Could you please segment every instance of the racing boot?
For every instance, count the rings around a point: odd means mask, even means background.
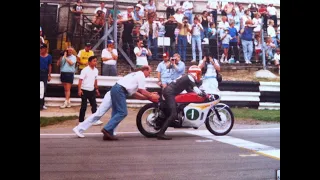
[[[158,140],[172,140],[172,138],[167,136],[164,134],[158,134],[157,137]]]

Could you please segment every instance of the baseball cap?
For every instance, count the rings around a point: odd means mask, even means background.
[[[109,44],[113,44],[115,42],[112,40],[108,40],[107,42],[108,46]]]
[[[169,56],[168,52],[164,52],[166,53],[163,53],[163,57],[168,57]]]
[[[139,7],[141,9],[143,6],[140,4],[136,4],[136,7]]]
[[[84,45],[86,46],[91,46],[91,42],[90,44],[89,42]]]

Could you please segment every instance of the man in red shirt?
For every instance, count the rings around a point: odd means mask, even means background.
[[[267,10],[266,5],[262,4],[261,5],[258,11],[261,15],[261,19],[263,16],[263,27],[264,31],[266,31],[268,26],[268,14]]]

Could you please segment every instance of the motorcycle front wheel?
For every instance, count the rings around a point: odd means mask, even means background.
[[[148,138],[155,137],[156,137],[157,133],[159,132],[160,128],[157,130],[155,129],[156,125],[155,121],[156,121],[159,115],[158,112],[158,105],[155,103],[150,103],[152,104],[147,104],[140,109],[137,115],[136,119],[136,123],[137,127],[141,134]]]
[[[205,123],[207,129],[213,134],[217,136],[221,136],[225,135],[229,133],[233,127],[234,123],[234,116],[231,110],[228,106],[222,104],[218,104],[215,108],[217,109],[219,114],[221,118],[221,120],[220,122],[215,112],[211,110],[209,111],[207,119]]]

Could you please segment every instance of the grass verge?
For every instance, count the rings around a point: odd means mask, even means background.
[[[250,119],[263,121],[274,122],[280,122],[280,110],[261,110],[255,109],[237,108],[231,108],[232,111],[235,117],[235,119],[239,118],[244,119]]]
[[[50,125],[52,125],[62,122],[69,120],[73,120],[78,118],[78,116],[60,116],[58,117],[40,117],[40,127],[44,127]]]

